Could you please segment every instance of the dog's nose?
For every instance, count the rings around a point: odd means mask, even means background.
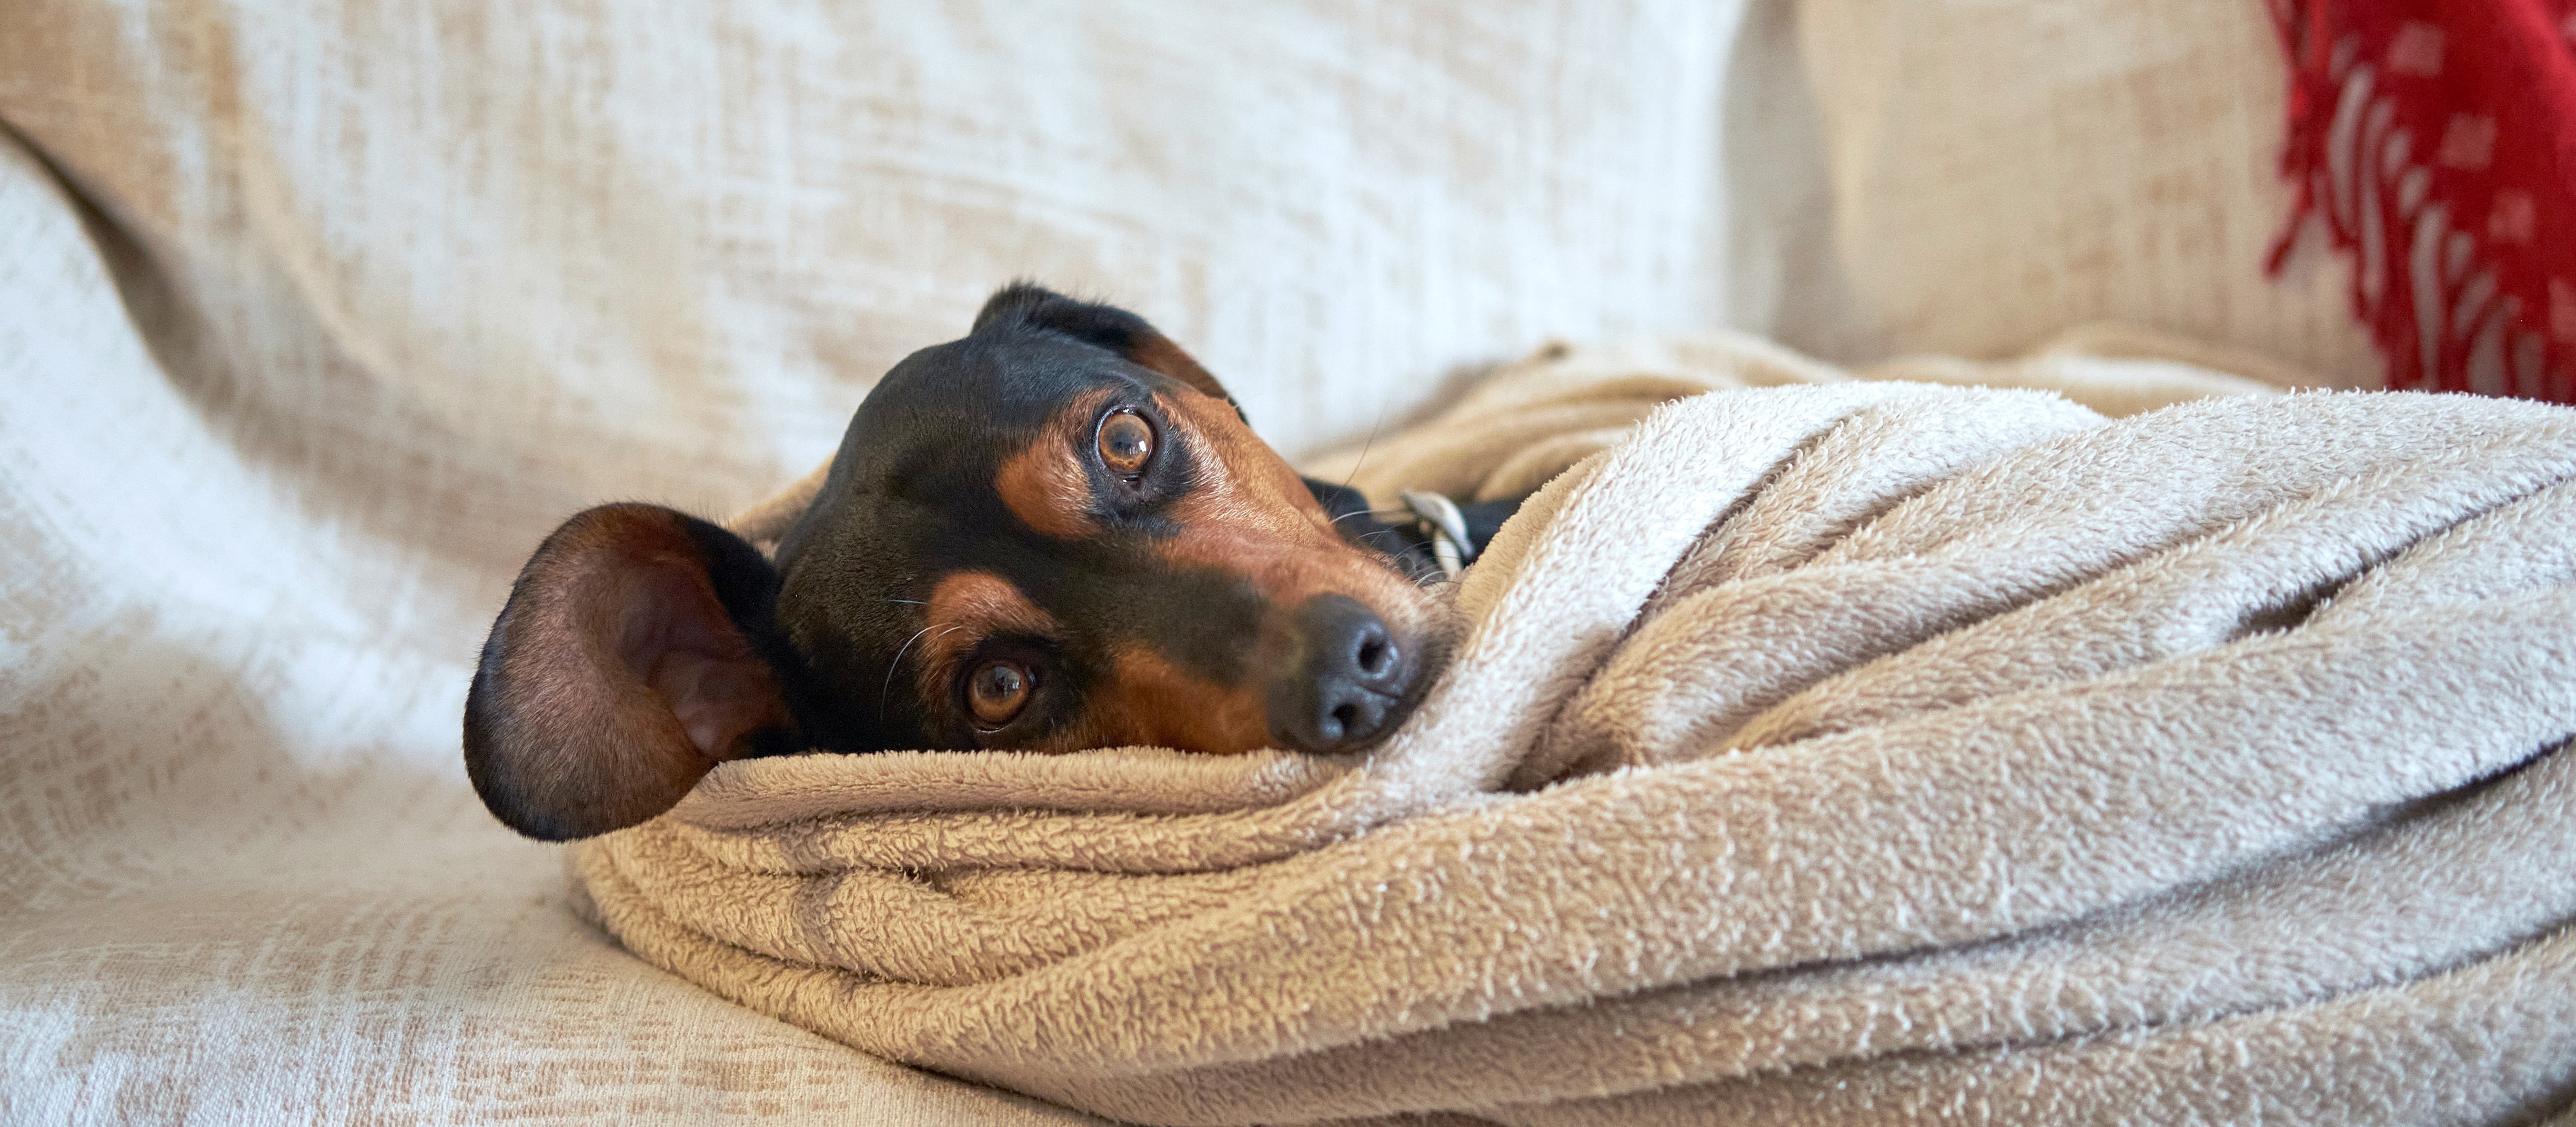
[[[1307,599],[1298,615],[1299,655],[1270,687],[1268,705],[1271,734],[1279,745],[1307,752],[1334,752],[1359,746],[1382,733],[1401,706],[1413,669],[1384,621],[1348,595],[1326,594]]]

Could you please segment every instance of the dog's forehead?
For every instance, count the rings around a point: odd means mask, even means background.
[[[969,455],[1003,453],[992,441],[970,446],[965,440],[1021,434],[1043,427],[1063,406],[1098,388],[1144,392],[1167,380],[1102,348],[1049,333],[989,331],[915,352],[890,370],[862,403],[845,435],[840,457],[859,467],[901,460],[908,453]]]
[[[788,630],[801,644],[879,660],[921,628],[926,593],[944,576],[968,568],[991,570],[1032,587],[1054,587],[1064,577],[1098,572],[1102,544],[1053,542],[1016,534],[1018,519],[995,490],[995,477],[1006,460],[1051,435],[1049,424],[1071,405],[1100,398],[1098,392],[1149,394],[1172,382],[1098,347],[1042,331],[985,332],[918,351],[890,370],[855,413],[826,482],[809,511],[781,542],[776,558],[785,580],[780,607]],[[1063,593],[1049,590],[1030,594],[1051,603]]]
[[[986,332],[914,352],[883,376],[853,415],[815,503],[780,542],[777,562],[788,571],[808,555],[830,554],[891,584],[902,580],[900,563],[938,551],[930,541],[978,535],[1006,517],[995,509],[993,482],[1000,465],[1041,436],[1050,420],[1068,404],[1102,388],[1143,391],[1149,386],[1133,367],[1105,350],[1048,333]]]

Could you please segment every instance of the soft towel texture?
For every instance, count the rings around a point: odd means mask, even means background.
[[[642,957],[746,1004],[875,1053],[1116,1117],[1156,1123],[1306,1122],[1435,1111],[1506,1123],[1908,1123],[1940,1111],[1997,1122],[2505,1122],[2559,1106],[2576,1078],[2576,762],[2557,754],[2576,718],[2576,412],[2531,403],[2413,395],[2310,394],[2202,400],[2114,420],[2051,393],[1863,381],[1743,340],[1668,345],[1658,366],[1561,348],[1502,372],[1436,423],[1380,444],[1356,478],[1499,491],[1553,476],[1454,591],[1475,628],[1448,677],[1394,739],[1361,764],[1124,749],[1059,757],[951,753],[793,757],[726,764],[669,816],[572,851],[590,912]],[[2086,361],[2148,400],[2222,389],[2225,379],[2140,357]],[[2077,361],[2063,355],[1968,374],[2040,384]]]

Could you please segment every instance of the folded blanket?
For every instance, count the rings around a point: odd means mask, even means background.
[[[1142,1123],[1291,1123],[1429,1114],[1503,1123],[1909,1123],[1938,1113],[1997,1122],[2507,1122],[2547,1112],[2576,1088],[2576,760],[2562,753],[2576,718],[2576,411],[2446,395],[2323,394],[2205,399],[2115,420],[2052,393],[1860,380],[1742,341],[1714,340],[1644,361],[1561,349],[1500,373],[1439,420],[1338,463],[1375,494],[1397,484],[1499,494],[1548,481],[1454,589],[1474,631],[1419,713],[1365,761],[1118,749],[1062,756],[941,753],[791,757],[724,764],[665,818],[575,847],[587,910],[641,957],[743,1003],[872,1053]],[[2106,406],[2233,389],[2224,379],[2135,356],[2097,362],[2130,390]],[[2043,384],[2075,360],[1990,368],[1921,363],[1882,372]]]

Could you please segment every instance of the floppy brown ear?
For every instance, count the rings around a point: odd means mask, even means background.
[[[1176,379],[1207,395],[1226,401],[1241,416],[1241,408],[1212,374],[1140,316],[1112,305],[1077,301],[1028,281],[1016,281],[993,294],[976,317],[971,331],[981,331],[998,324],[1015,322],[1054,331],[1114,351],[1131,363]]]
[[[489,810],[504,823],[532,838],[561,841],[596,835],[645,821],[672,807],[711,767],[784,735],[790,724],[777,673],[754,640],[767,624],[779,585],[775,572],[746,542],[713,525],[657,505],[615,504],[584,510],[551,534],[524,567],[488,639],[466,701],[463,746],[468,775]]]

